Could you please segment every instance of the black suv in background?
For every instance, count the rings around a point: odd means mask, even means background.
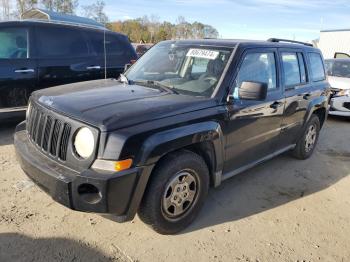
[[[138,57],[140,57],[146,53],[154,44],[132,44],[136,51]]]
[[[126,36],[121,34],[112,32],[103,28],[50,21],[24,21],[4,22],[0,23],[0,118],[2,113],[20,111],[27,105],[30,94],[36,90],[54,86],[77,82],[104,78],[106,69],[108,78],[117,78],[124,70],[125,65],[137,59],[136,53]],[[105,68],[104,38],[106,42],[106,66]]]
[[[168,41],[159,43],[147,52],[118,80],[99,80],[69,85],[65,88],[56,87],[34,92],[30,100],[26,121],[17,126],[15,137],[15,146],[21,166],[27,175],[61,204],[79,211],[115,214],[121,222],[131,220],[137,212],[142,220],[164,235],[179,232],[193,221],[203,204],[210,185],[216,187],[225,180],[269,159],[289,150],[299,159],[307,159],[312,155],[328,113],[329,85],[326,78],[323,59],[319,50],[305,44],[282,43],[275,39],[268,41],[208,40]]]

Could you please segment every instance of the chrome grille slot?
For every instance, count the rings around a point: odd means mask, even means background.
[[[48,150],[48,146],[49,138],[51,130],[52,122],[52,118],[51,116],[47,116],[47,120],[46,123],[45,128],[42,146],[43,150],[46,151]]]
[[[32,137],[32,133],[34,126],[34,122],[36,114],[36,112],[37,112],[35,107],[33,106],[31,110],[30,120],[29,125],[28,134],[29,132],[30,137]]]
[[[71,126],[65,123],[64,125],[62,134],[61,139],[59,151],[59,155],[58,155],[60,159],[65,161],[66,159],[68,144],[69,139],[71,130]]]
[[[57,145],[60,131],[62,123],[58,120],[55,120],[55,121],[52,134],[51,140],[50,151],[51,155],[56,156],[57,154]]]
[[[41,118],[42,115],[40,111],[37,111],[34,123],[32,138],[34,142],[37,142],[37,139],[38,129]]]
[[[36,141],[37,143],[41,148],[42,144],[43,136],[43,131],[45,123],[46,118],[44,114],[41,114],[40,122],[39,122],[37,135],[37,139]]]

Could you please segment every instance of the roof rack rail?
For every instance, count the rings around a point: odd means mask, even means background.
[[[271,38],[266,41],[271,42],[284,42],[291,43],[300,44],[312,47],[314,46],[312,44],[298,41],[291,40],[285,39],[273,38]]]

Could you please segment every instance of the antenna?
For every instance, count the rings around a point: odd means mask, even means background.
[[[107,79],[107,60],[106,45],[106,28],[104,31],[104,69],[105,69],[104,71],[105,79]]]

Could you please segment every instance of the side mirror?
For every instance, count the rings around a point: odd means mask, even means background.
[[[257,82],[242,82],[241,86],[238,91],[239,93],[239,98],[243,100],[251,100],[262,101],[266,99],[268,86],[267,83]]]
[[[125,72],[133,65],[130,63],[126,64],[125,64],[124,68],[124,72]]]

